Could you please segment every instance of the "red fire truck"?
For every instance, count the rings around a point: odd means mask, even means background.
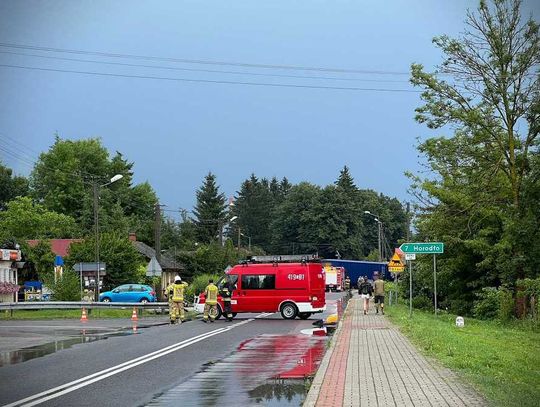
[[[233,315],[239,313],[280,312],[284,319],[293,319],[297,317],[307,320],[312,314],[322,312],[326,309],[325,300],[325,274],[320,262],[312,256],[253,256],[251,260],[235,266],[227,272],[235,286],[231,303]],[[195,305],[195,311],[203,312],[205,300],[204,294],[200,294]],[[223,314],[223,302],[220,296],[218,302],[218,318]],[[225,282],[225,275],[217,282],[218,288]]]

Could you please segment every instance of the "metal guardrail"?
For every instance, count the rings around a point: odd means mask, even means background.
[[[93,308],[108,309],[117,308],[115,309],[129,308],[160,309],[168,308],[168,302],[153,302],[143,303],[121,302],[73,302],[51,301],[29,301],[27,302],[18,302],[0,303],[0,310],[29,310],[52,309],[72,309]]]

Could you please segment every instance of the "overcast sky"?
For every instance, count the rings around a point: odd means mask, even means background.
[[[322,186],[334,182],[344,164],[349,166],[359,188],[370,188],[405,201],[409,182],[403,172],[419,170],[415,140],[444,133],[431,131],[413,121],[415,107],[421,105],[418,93],[396,90],[415,90],[407,83],[410,64],[418,61],[431,69],[442,57],[431,41],[433,36],[445,33],[454,36],[464,29],[463,21],[468,7],[476,8],[477,1],[459,0],[250,1],[69,1],[5,1],[0,2],[0,42],[63,49],[190,60],[328,68],[359,71],[354,73],[184,62],[23,49],[0,46],[0,65],[16,65],[20,68],[0,66],[0,142],[18,150],[18,157],[0,150],[2,160],[21,174],[29,175],[29,163],[53,143],[55,131],[63,138],[100,137],[111,152],[118,150],[134,163],[136,182],[148,180],[156,190],[162,202],[172,208],[192,208],[196,191],[208,170],[215,173],[224,193],[231,197],[251,172],[260,177],[288,177],[291,182],[308,181]],[[526,12],[537,14],[537,0],[525,1]],[[107,62],[111,64],[36,57],[36,55]],[[256,82],[265,86],[198,81]],[[89,72],[93,74],[26,69],[20,67]],[[154,65],[163,69],[117,64]],[[99,76],[94,73],[116,74],[125,76]],[[267,86],[271,84],[291,85],[295,87]],[[385,92],[365,89],[392,89]],[[235,74],[209,71],[242,72]],[[296,86],[301,84],[325,89]],[[171,79],[198,80],[192,82]]]

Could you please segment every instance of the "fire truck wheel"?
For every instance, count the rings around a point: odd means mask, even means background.
[[[280,310],[281,314],[284,319],[295,319],[298,313],[298,310],[295,304],[291,303],[286,303],[282,305]]]
[[[298,314],[299,318],[303,320],[305,320],[309,318],[312,314],[313,313],[307,312],[302,312]]]
[[[232,315],[234,319],[237,315],[237,313],[233,312]]]

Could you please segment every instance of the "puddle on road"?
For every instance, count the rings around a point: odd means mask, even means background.
[[[110,332],[103,332],[99,330],[88,329],[74,330],[56,330],[53,335],[64,337],[65,338],[56,340],[39,345],[11,351],[0,352],[0,366],[11,365],[25,362],[29,360],[41,357],[70,348],[76,345],[93,342],[100,340],[104,340],[110,337],[138,334],[138,330],[135,325],[133,328]]]
[[[271,406],[301,406],[313,377],[323,357],[328,338],[304,335],[261,335],[240,344],[236,352],[219,361],[207,365],[199,372],[186,381],[157,397],[148,404],[149,407],[178,406],[209,406],[234,404],[240,406],[256,405]]]

